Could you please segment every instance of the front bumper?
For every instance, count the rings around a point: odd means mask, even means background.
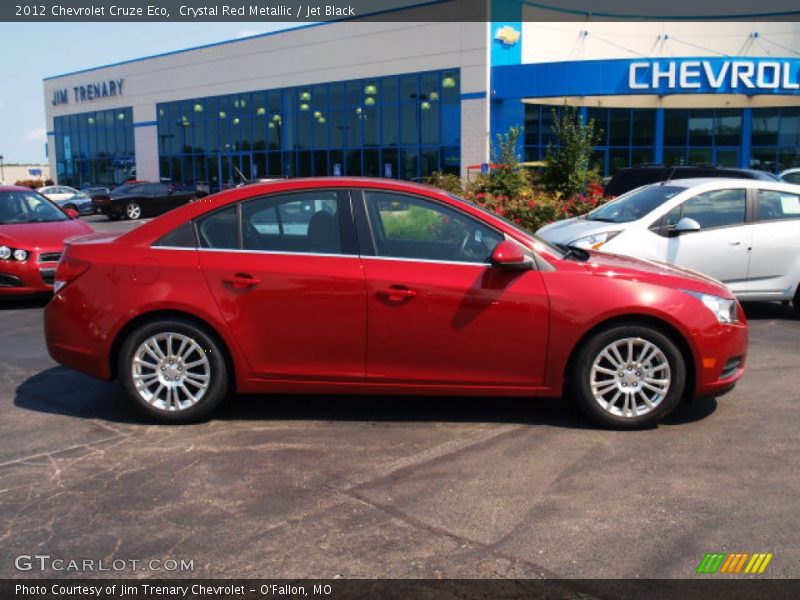
[[[709,328],[695,337],[696,349],[696,378],[695,395],[699,397],[717,395],[724,393],[732,388],[743,375],[745,371],[748,343],[748,328],[740,306],[739,311],[742,321],[734,324],[719,324]]]
[[[11,296],[21,296],[52,293],[56,267],[61,254],[58,250],[50,252],[31,252],[28,258],[22,262],[11,260],[0,260],[0,297]]]

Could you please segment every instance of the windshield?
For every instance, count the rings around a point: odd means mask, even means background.
[[[451,193],[450,197],[464,204],[468,204],[484,213],[501,220],[515,230],[519,232],[532,241],[534,249],[540,249],[540,246],[546,251],[555,256],[563,259],[566,253],[560,248],[547,241],[524,228],[501,216],[483,207],[468,201],[456,195]]]
[[[687,188],[671,185],[656,184],[634,190],[592,211],[586,215],[586,220],[616,223],[632,222],[642,218]]]
[[[0,193],[0,224],[12,224],[61,221],[68,220],[68,216],[43,196],[33,191],[9,191]]]

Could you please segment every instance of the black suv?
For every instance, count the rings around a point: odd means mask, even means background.
[[[680,166],[654,165],[649,164],[620,169],[604,187],[604,196],[615,197],[641,186],[661,181],[694,178],[703,178],[714,177],[776,181],[777,177],[767,172],[749,169],[728,168],[702,165],[692,166]]]

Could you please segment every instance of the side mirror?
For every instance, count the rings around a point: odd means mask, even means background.
[[[71,219],[77,219],[79,216],[79,212],[72,208],[69,208],[64,211]]]
[[[528,270],[533,268],[533,262],[531,258],[525,254],[521,246],[508,240],[505,240],[498,243],[493,250],[491,257],[491,262],[494,267],[503,269],[514,270]]]
[[[701,230],[701,226],[696,220],[686,217],[684,217],[678,221],[673,230],[676,235],[697,231]]]

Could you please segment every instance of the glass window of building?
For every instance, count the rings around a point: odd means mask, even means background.
[[[453,69],[326,83],[205,98],[159,104],[157,108],[161,179],[208,184],[209,191],[217,191],[249,178],[336,175],[370,175],[416,179],[437,171],[460,173],[461,104],[459,70]]]

